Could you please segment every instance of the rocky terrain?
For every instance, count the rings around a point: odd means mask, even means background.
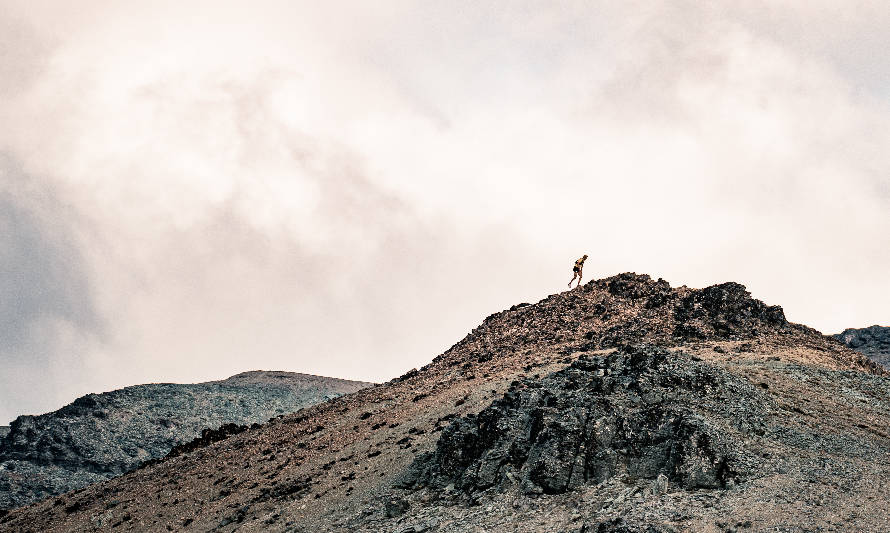
[[[427,365],[388,382],[243,430],[211,432],[166,458],[119,477],[8,513],[0,519],[0,531],[290,531],[444,532],[537,531],[622,533],[783,531],[890,531],[885,511],[890,505],[890,382],[884,369],[832,338],[786,320],[780,307],[764,305],[735,282],[694,290],[636,274],[621,274],[489,316],[469,335]]]
[[[865,328],[861,328],[857,329],[853,328],[846,329],[841,333],[833,336],[847,346],[865,355],[872,360],[890,370],[890,327],[884,327],[875,325]]]
[[[760,455],[742,444],[749,435],[764,435],[769,402],[760,388],[721,369],[692,359],[685,354],[641,343],[604,355],[582,356],[566,368],[539,379],[524,379],[513,383],[507,393],[477,415],[459,419],[443,431],[434,452],[419,457],[401,485],[405,487],[454,488],[466,493],[477,493],[493,487],[500,491],[517,490],[525,494],[562,494],[585,485],[600,484],[625,473],[629,478],[654,480],[663,475],[665,482],[688,489],[723,488],[747,480],[759,467]]]
[[[371,384],[295,373],[258,371],[242,373],[222,381],[194,384],[152,384],[135,386],[100,394],[89,394],[54,412],[38,416],[19,416],[0,436],[0,510],[7,510],[116,476],[133,469],[148,460],[164,457],[173,447],[194,440],[207,428],[215,429],[225,424],[250,425],[358,390]]]

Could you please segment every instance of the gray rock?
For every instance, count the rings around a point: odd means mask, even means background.
[[[601,522],[595,526],[585,525],[581,532],[600,533],[668,533],[670,529],[662,529],[652,525],[640,526],[636,526],[628,523],[622,518],[617,518],[607,521]]]
[[[662,473],[657,476],[657,477],[653,485],[654,494],[661,495],[668,493],[669,482],[667,476]]]
[[[585,484],[600,483],[620,474],[654,480],[661,476],[684,488],[720,488],[749,474],[754,458],[744,447],[745,433],[763,433],[765,409],[762,394],[751,384],[713,366],[694,361],[689,356],[646,345],[624,348],[608,356],[582,357],[567,368],[539,380],[529,379],[514,383],[508,393],[477,415],[457,419],[443,431],[435,451],[419,456],[400,482],[401,487],[426,486],[441,488],[453,483],[467,493],[495,487],[504,488],[511,484],[506,472],[517,472],[524,493],[560,494]],[[723,401],[711,393],[718,391],[729,400]]]
[[[384,505],[384,513],[387,518],[393,518],[401,516],[410,508],[410,504],[406,500],[399,498],[393,498],[386,501]]]
[[[849,347],[861,353],[873,361],[889,369],[890,369],[890,327],[885,327],[874,325],[866,328],[850,328],[843,331],[842,333],[833,335],[833,337]]]
[[[677,337],[685,339],[704,339],[719,338],[736,339],[747,338],[757,334],[758,329],[765,327],[778,327],[788,324],[781,306],[769,306],[758,300],[751,298],[749,293],[743,285],[733,282],[728,282],[692,292],[677,303],[674,309],[674,315],[678,323],[674,333]]]

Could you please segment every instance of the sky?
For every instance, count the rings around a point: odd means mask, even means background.
[[[167,2],[0,0],[0,425],[16,416],[52,411],[82,395],[139,383],[207,381],[254,369],[283,370],[381,382],[426,364],[494,312],[565,290],[574,260],[586,252],[585,280],[632,270],[693,288],[736,280],[769,305],[783,305],[788,319],[828,332],[890,322],[890,23],[890,5],[882,1],[619,2],[595,1]]]

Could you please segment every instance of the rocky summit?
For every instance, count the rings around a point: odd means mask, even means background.
[[[89,394],[54,412],[37,416],[19,416],[0,437],[0,510],[8,510],[124,473],[149,460],[162,458],[174,447],[199,438],[202,433],[225,424],[250,425],[360,389],[371,384],[295,373],[255,371],[239,374],[225,380],[198,384],[152,384],[135,386],[100,394]]]
[[[491,315],[457,344],[425,365],[387,383],[366,388],[244,430],[209,432],[163,459],[110,480],[13,511],[0,519],[0,531],[66,532],[81,531],[481,532],[546,531],[592,533],[890,531],[885,509],[890,505],[890,382],[884,369],[835,339],[787,321],[781,308],[754,299],[740,283],[726,283],[702,289],[670,286],[667,282],[627,272]]]
[[[842,333],[834,335],[835,338],[849,347],[864,354],[870,359],[886,368],[890,369],[890,327],[885,327],[874,325],[866,328],[850,328],[843,331]]]

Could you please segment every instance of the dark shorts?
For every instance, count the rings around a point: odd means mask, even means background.
[[[580,271],[579,267],[575,266],[574,268],[573,266],[573,272],[577,273],[578,272]]]

